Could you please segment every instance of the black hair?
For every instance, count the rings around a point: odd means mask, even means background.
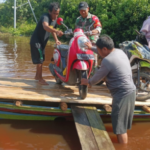
[[[53,9],[57,11],[59,8],[60,10],[60,6],[58,2],[52,2],[54,3],[50,3],[49,7],[49,11],[52,12]]]
[[[101,49],[105,47],[109,50],[112,50],[114,47],[114,43],[112,39],[112,38],[107,35],[104,35],[100,36],[101,37],[97,40],[96,45],[97,47]]]

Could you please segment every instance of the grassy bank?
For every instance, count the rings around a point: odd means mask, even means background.
[[[15,30],[13,27],[8,27],[0,26],[0,32],[4,33],[8,33],[12,35],[21,36],[19,35],[26,36],[31,36],[36,26],[36,24],[29,24],[25,23],[25,24],[18,25]]]
[[[102,34],[107,34],[113,38],[116,47],[120,43],[124,41],[131,40],[135,39],[136,35],[135,29],[139,31],[141,29],[143,22],[146,18],[146,17],[150,15],[150,0],[94,0],[86,0],[90,7],[90,13],[96,15],[100,20],[102,24],[103,29],[102,30]],[[33,32],[36,25],[32,12],[29,5],[25,5],[19,9],[17,9],[17,29],[13,30],[14,14],[12,7],[14,4],[13,0],[6,0],[6,2],[0,5],[0,32],[8,32],[14,35],[21,35],[30,36]],[[59,2],[61,6],[60,17],[64,18],[64,23],[70,28],[74,29],[75,23],[76,18],[80,15],[78,9],[78,5],[82,0],[32,0],[31,2],[36,17],[38,21],[41,15],[46,12],[48,12],[49,3],[54,2]],[[19,6],[26,2],[26,0],[17,0],[17,6]],[[59,26],[60,29],[64,31],[64,26]]]
[[[31,37],[31,36],[35,29],[36,25],[36,24],[31,25],[29,24],[23,24],[21,25],[16,27],[16,31],[13,27],[7,27],[7,28],[3,26],[0,26],[0,34],[4,36],[13,36],[18,37],[20,36]],[[60,37],[57,38],[64,44],[68,44],[68,43],[70,39],[66,39],[63,35],[60,39]],[[49,40],[50,41],[54,44],[55,42],[53,37],[51,33]]]

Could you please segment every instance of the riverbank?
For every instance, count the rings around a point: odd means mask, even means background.
[[[18,25],[16,29],[15,29],[12,27],[8,27],[0,26],[0,32],[5,33],[10,33],[12,35],[21,36],[19,35],[24,36],[31,36],[36,26],[36,24],[32,24],[24,23],[25,24]]]
[[[15,29],[17,30],[15,32],[14,29],[10,28],[9,27],[7,31],[6,28],[1,28],[0,26],[0,35],[5,36],[21,37],[29,37],[30,38],[32,34],[19,34],[20,33],[19,29]],[[68,39],[67,41],[64,37],[59,38],[61,37],[58,37],[61,42],[61,43],[66,44],[68,43]],[[52,35],[51,34],[49,40],[53,45],[55,43],[54,39]],[[33,33],[34,29],[33,29],[32,33]]]

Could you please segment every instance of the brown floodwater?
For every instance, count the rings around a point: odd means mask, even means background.
[[[5,120],[0,120],[0,150],[81,150],[81,148],[78,137],[76,131],[75,126],[73,121],[55,120],[57,121],[27,121]],[[34,78],[35,74],[35,65],[32,64],[30,52],[29,42],[30,38],[26,37],[16,37],[0,34],[0,77],[26,78]],[[132,129],[128,131],[129,139],[129,143],[126,145],[121,145],[117,143],[117,137],[113,134],[112,127],[111,123],[105,123],[106,130],[107,130],[112,141],[116,149],[117,150],[150,150],[150,122],[133,122]],[[48,68],[49,63],[50,63],[53,51],[53,44],[49,42],[48,43],[45,50],[46,55],[46,59],[43,65],[43,76],[46,80],[52,78]]]

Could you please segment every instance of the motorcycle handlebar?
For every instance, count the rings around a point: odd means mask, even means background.
[[[86,33],[86,35],[90,32],[86,31],[88,32],[84,32],[85,35]]]
[[[64,32],[64,35],[70,35],[74,34],[70,32],[69,34],[69,32],[67,33]]]
[[[65,33],[64,31],[64,35],[73,35],[73,32],[69,32]],[[88,30],[87,32],[82,32],[85,34],[89,34]]]

